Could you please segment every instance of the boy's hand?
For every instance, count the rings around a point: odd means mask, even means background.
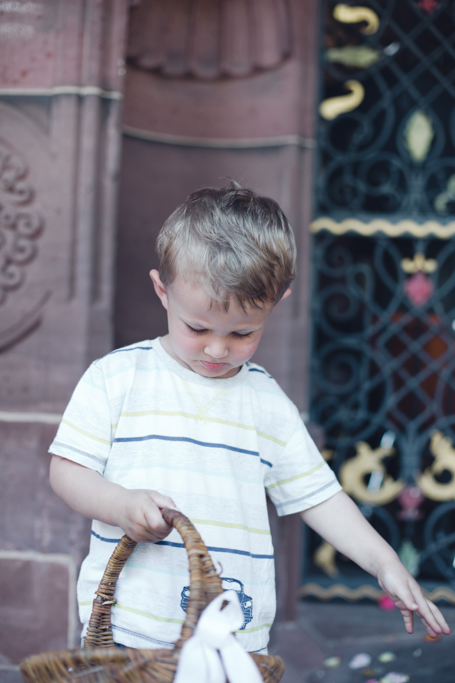
[[[389,565],[382,568],[377,576],[378,581],[382,589],[393,601],[400,610],[404,620],[406,631],[411,634],[414,629],[414,611],[420,617],[429,635],[435,637],[442,633],[448,635],[451,631],[446,621],[437,606],[426,598],[417,582],[401,563],[395,563],[391,566]]]
[[[166,507],[178,509],[172,499],[153,490],[129,489],[105,479],[97,472],[61,457],[54,455],[51,462],[50,476],[52,488],[68,505],[81,514],[91,519],[96,519],[110,525],[120,527],[129,537],[138,542],[156,542],[166,537],[173,530],[163,519],[161,509]]]
[[[178,509],[176,505],[170,497],[163,495],[156,491],[144,489],[131,489],[121,488],[116,494],[113,500],[113,504],[116,511],[116,524],[132,539],[137,542],[156,542],[162,540],[172,531],[172,527],[166,523],[161,513],[161,509],[166,508]]]
[[[327,500],[301,513],[303,520],[328,542],[340,552],[355,562],[366,571],[376,577],[381,587],[402,612],[407,633],[413,633],[413,613],[416,612],[421,619],[429,635],[434,637],[442,633],[449,635],[450,629],[438,608],[426,598],[416,581],[402,564],[398,556],[390,546],[366,520],[355,503],[343,492],[339,492]]]

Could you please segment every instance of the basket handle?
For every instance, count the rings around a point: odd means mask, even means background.
[[[181,648],[184,642],[193,635],[195,629],[201,613],[212,600],[223,591],[220,577],[216,571],[207,549],[195,528],[189,519],[179,511],[164,507],[161,511],[163,517],[167,523],[175,528],[180,534],[188,554],[190,579],[190,594],[185,618],[180,637],[175,646],[177,650]],[[112,633],[111,616],[111,606],[115,604],[114,593],[118,577],[126,562],[137,544],[125,534],[116,547],[108,563],[96,593],[89,625],[84,643],[84,647],[114,647],[114,642]]]

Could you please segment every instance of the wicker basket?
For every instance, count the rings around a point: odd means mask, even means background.
[[[118,576],[136,544],[125,535],[114,550],[96,593],[84,649],[70,650],[33,656],[23,661],[20,668],[24,681],[30,683],[173,683],[180,652],[183,645],[192,635],[202,612],[209,603],[223,591],[220,578],[215,569],[205,545],[189,519],[179,512],[165,508],[162,513],[165,520],[180,532],[188,554],[190,577],[190,593],[185,620],[180,637],[173,649],[138,650],[127,648],[115,648],[113,639],[110,614],[111,606],[115,603],[114,592]],[[266,683],[278,683],[284,672],[284,665],[280,657],[252,654]]]

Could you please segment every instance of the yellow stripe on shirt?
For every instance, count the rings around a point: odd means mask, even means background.
[[[318,465],[310,470],[301,474],[279,481],[271,485],[266,487],[268,490],[272,489],[277,486],[285,484],[302,478],[310,475],[318,470],[326,464],[324,460],[323,462]]]
[[[240,635],[246,633],[250,633],[254,632],[259,631],[266,628],[271,628],[271,624],[264,624],[256,627],[248,628],[247,628],[236,631],[236,633]]]
[[[63,418],[63,419],[60,421],[76,431],[93,440],[106,444],[110,446],[111,445],[111,441],[102,438],[92,434],[78,427],[67,420]]]
[[[198,413],[192,414],[176,411],[170,411],[148,410],[149,411],[131,412],[122,412],[120,417],[140,417],[150,415],[157,415],[173,417],[178,416],[208,423],[222,424],[256,432],[258,436],[274,442],[283,447],[286,446],[286,443],[271,435],[258,431],[255,426],[247,425],[226,420],[219,418],[214,418],[206,416],[202,416]],[[114,429],[117,425],[113,425]]]
[[[170,618],[160,617],[156,615],[133,608],[119,603],[115,603],[114,608],[118,608],[141,616],[154,620],[162,622],[180,624],[178,625],[183,625],[184,621],[180,619],[176,619]]]
[[[247,526],[239,524],[228,523],[208,520],[190,518],[190,521],[194,524],[202,524],[236,529],[245,530],[251,533],[261,534],[266,535],[271,535],[269,530],[266,530],[251,528]]]

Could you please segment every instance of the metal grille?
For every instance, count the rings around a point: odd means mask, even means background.
[[[455,244],[454,240],[455,184],[455,3],[434,0],[372,0],[365,4],[362,20],[338,19],[336,2],[326,2],[325,38],[319,133],[319,159],[314,249],[313,343],[311,420],[324,427],[327,458],[368,519],[399,553],[406,566],[431,590],[443,581],[448,589],[436,595],[455,602]],[[339,584],[356,588],[370,581],[363,572],[338,556],[314,534],[309,531],[304,570],[305,581],[328,587]],[[365,34],[361,29],[370,29],[377,18],[375,33]]]
[[[455,192],[453,176],[455,172],[455,4],[441,0],[431,12],[424,11],[415,0],[385,0],[367,3],[379,16],[379,29],[370,37],[361,32],[358,24],[338,23],[333,17],[334,2],[327,2],[326,44],[323,67],[323,100],[346,97],[346,82],[357,81],[364,90],[363,100],[356,109],[321,123],[319,141],[321,153],[321,166],[318,178],[318,212],[324,214],[367,216],[373,214],[389,215],[395,222],[401,214],[421,220],[426,213],[443,219],[455,212]],[[373,63],[362,68],[341,64],[340,60],[351,62]]]

